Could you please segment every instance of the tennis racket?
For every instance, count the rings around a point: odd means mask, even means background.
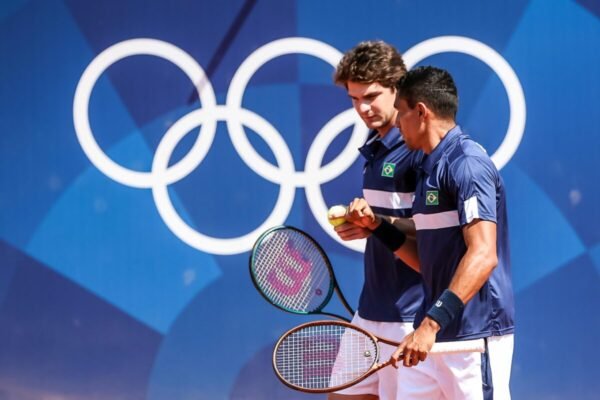
[[[339,289],[330,261],[323,250],[315,240],[302,230],[288,226],[277,226],[266,231],[259,237],[253,247],[250,259],[250,272],[252,280],[257,289],[269,303],[283,310],[298,314],[321,314],[348,321],[348,319],[339,315],[323,311],[335,291],[343,305],[352,317],[354,312]]]
[[[293,389],[311,393],[325,393],[337,391],[356,384],[382,368],[390,365],[390,361],[379,363],[379,341],[396,347],[399,343],[379,338],[356,326],[340,321],[315,321],[298,326],[285,333],[276,344],[273,354],[273,366],[277,376],[284,384]],[[483,339],[455,342],[435,343],[430,353],[484,352]]]

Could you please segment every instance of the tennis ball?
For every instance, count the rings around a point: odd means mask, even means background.
[[[342,205],[336,205],[329,208],[328,213],[328,219],[329,223],[335,227],[340,225],[346,222],[345,215],[347,211],[347,207]]]

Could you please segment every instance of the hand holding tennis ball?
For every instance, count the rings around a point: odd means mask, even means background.
[[[347,207],[342,205],[336,205],[329,208],[328,213],[328,219],[329,223],[335,227],[341,225],[346,222],[345,216],[347,212]]]

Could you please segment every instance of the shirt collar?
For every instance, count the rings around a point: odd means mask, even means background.
[[[427,155],[423,163],[423,168],[427,174],[431,173],[434,167],[444,153],[445,149],[449,146],[462,134],[462,130],[459,125],[455,125],[452,129],[447,132],[447,133],[429,155]]]
[[[376,130],[371,131],[366,142],[359,150],[363,157],[370,161],[376,158],[382,145],[384,146],[387,152],[403,141],[403,138],[399,131],[396,127],[392,127],[383,138],[380,138]]]
[[[388,149],[392,149],[392,148],[403,140],[402,136],[398,128],[394,127],[392,127],[383,138],[380,139],[383,145]]]

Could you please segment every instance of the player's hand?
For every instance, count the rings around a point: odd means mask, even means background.
[[[374,213],[364,198],[355,198],[350,204],[347,211],[346,220],[360,227],[366,228],[372,231],[374,229],[381,223],[380,219]]]
[[[391,364],[397,369],[400,360],[402,360],[404,366],[409,367],[416,366],[420,362],[425,360],[434,343],[435,343],[436,335],[440,328],[436,322],[427,317],[426,317],[418,328],[413,332],[406,336],[392,355],[390,359]]]
[[[348,241],[367,238],[371,235],[371,231],[365,228],[356,225],[352,223],[345,223],[334,228],[339,237],[344,241]]]

